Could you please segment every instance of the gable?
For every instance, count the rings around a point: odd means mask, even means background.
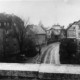
[[[77,25],[73,25],[68,29],[71,30],[76,30],[77,26],[79,29],[79,26]]]

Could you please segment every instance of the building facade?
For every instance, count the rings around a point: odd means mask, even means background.
[[[73,38],[80,39],[80,28],[79,24],[75,23],[73,24],[67,28],[67,38]]]
[[[65,37],[65,30],[64,30],[64,26],[60,26],[60,25],[53,25],[51,29],[52,30],[52,33],[51,34],[54,34],[51,37],[53,37],[53,39],[55,39],[55,40],[59,40]],[[53,36],[54,36],[54,37]]]
[[[53,30],[51,31],[55,34],[53,35],[60,35],[61,31],[61,30],[63,27],[59,25],[53,25],[51,30]]]
[[[36,45],[40,45],[45,44],[47,40],[46,39],[46,31],[41,27],[43,26],[37,25],[29,25],[28,27],[27,25],[26,32],[26,33],[31,35],[33,37],[34,36],[36,44]],[[34,35],[33,36],[33,34],[34,34]]]

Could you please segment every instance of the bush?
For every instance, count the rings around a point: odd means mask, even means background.
[[[61,39],[60,49],[59,54],[60,52],[60,60],[61,64],[76,64],[80,61],[77,59],[77,40],[71,39],[63,39],[62,41]]]
[[[23,46],[23,52],[26,56],[27,57],[32,57],[36,56],[38,52],[37,53],[36,44],[33,42],[34,41],[28,38],[27,37],[24,41]]]
[[[17,16],[8,14],[0,14],[0,24],[1,22],[0,30],[0,34],[2,34],[0,37],[0,43],[1,41],[0,46],[1,50],[0,48],[0,53],[1,57],[0,55],[0,61],[10,62],[10,61],[14,62],[15,60],[15,63],[18,59],[21,60],[19,59],[23,60],[20,58],[24,58],[20,56],[23,55],[25,55],[27,57],[33,57],[37,54],[36,47],[33,41],[27,37],[26,33],[26,29],[25,29],[23,20]],[[6,25],[3,24],[9,22],[10,23],[9,27]],[[3,29],[5,33],[4,35],[3,33]],[[2,39],[4,36],[4,40]]]

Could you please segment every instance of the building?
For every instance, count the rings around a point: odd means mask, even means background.
[[[80,21],[76,22],[75,22],[69,25],[69,27],[67,29],[67,38],[71,38],[80,39]]]
[[[76,54],[78,56],[78,58],[80,58],[80,20],[70,24],[68,27],[66,31],[67,32],[67,40],[69,42],[71,41],[73,44],[70,43],[68,43],[71,44],[72,46],[76,46],[76,48],[74,50],[76,50]],[[74,45],[73,45],[74,44]],[[77,45],[77,46],[76,46]]]
[[[33,34],[31,35],[35,34],[35,37],[36,45],[41,45],[47,43],[46,40],[47,42],[46,37],[46,32],[44,28],[42,27],[44,26],[36,25],[28,25],[26,29],[28,31],[25,33],[29,34]]]
[[[61,39],[64,38],[65,38],[65,31],[64,26],[61,26],[57,24],[58,25],[53,25],[51,29],[50,28],[51,34],[51,38],[56,41]]]
[[[46,32],[43,26],[41,25],[37,25],[36,27],[35,25],[36,36],[38,40],[37,39],[38,43],[36,44],[43,45],[41,44],[46,44],[47,42],[46,36]]]
[[[47,29],[46,30],[47,38],[51,38],[51,29],[49,28]]]
[[[63,28],[63,26],[61,26],[57,24],[58,25],[53,25],[51,29],[55,36],[56,35],[60,35],[61,31]]]

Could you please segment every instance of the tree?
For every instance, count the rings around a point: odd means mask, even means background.
[[[77,56],[77,40],[75,39],[76,40],[72,39],[70,39],[64,38],[66,39],[62,39],[60,45],[60,52],[59,50],[60,56],[60,60],[61,64],[78,64],[79,63],[80,64],[79,58]]]
[[[0,29],[4,31],[5,32],[1,34],[4,34],[2,37],[4,36],[4,41],[2,41],[3,43],[0,43],[3,45],[4,49],[2,50],[5,52],[0,53],[0,54],[4,54],[2,58],[2,56],[0,56],[3,60],[8,61],[6,60],[11,61],[12,57],[14,62],[17,58],[18,59],[24,58],[20,56],[24,54],[25,55],[27,56],[25,57],[32,57],[36,55],[37,54],[36,50],[35,45],[32,40],[28,38],[26,34],[26,30],[24,25],[24,21],[19,17],[15,15],[1,13],[0,16],[0,22],[2,22],[3,20],[4,29],[2,25],[2,27],[0,27]],[[9,24],[9,28],[8,29],[7,23],[8,21],[10,25]],[[5,21],[6,23],[6,25],[4,25]],[[33,53],[30,52],[33,51]],[[1,44],[0,47],[1,49]],[[1,36],[0,39],[1,40]],[[2,44],[4,43],[4,45]],[[34,47],[34,51],[33,49]]]
[[[33,35],[35,35],[32,33],[33,34],[32,37],[28,37],[26,33],[26,28],[24,27],[24,22],[18,17],[13,15],[12,18],[13,21],[16,25],[14,25],[15,33],[16,33],[16,37],[17,37],[19,44],[20,47],[20,54],[24,54],[26,57],[32,57],[35,56],[37,54],[36,47],[34,42],[34,40],[35,39]],[[17,30],[16,28],[18,28]],[[30,33],[31,33],[31,32]],[[32,38],[33,37],[33,38]]]

